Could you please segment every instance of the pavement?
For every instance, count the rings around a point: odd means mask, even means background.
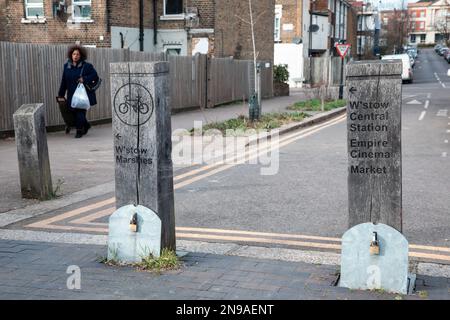
[[[12,300],[17,299],[74,299],[93,300],[116,299],[189,300],[396,300],[450,299],[450,266],[433,263],[412,261],[410,269],[417,274],[416,288],[412,295],[391,294],[380,290],[371,291],[351,290],[337,286],[339,275],[340,253],[281,248],[268,241],[263,244],[255,245],[240,241],[202,241],[178,237],[183,232],[188,232],[187,228],[177,226],[177,251],[182,262],[181,268],[159,274],[138,270],[132,267],[110,266],[100,262],[107,254],[107,236],[105,230],[96,231],[92,229],[85,232],[61,223],[58,228],[53,228],[57,223],[70,218],[95,226],[104,225],[107,215],[87,218],[81,214],[93,215],[86,208],[109,200],[114,192],[111,125],[99,125],[92,128],[87,136],[77,140],[60,132],[47,134],[53,182],[64,181],[60,186],[61,197],[48,201],[23,200],[20,196],[15,144],[13,139],[0,140],[0,175],[2,183],[0,195],[0,299]],[[172,116],[172,129],[191,129],[198,120],[210,122],[228,119],[247,112],[242,103],[207,110],[183,112]],[[288,105],[307,98],[304,91],[294,91],[290,96],[263,101],[264,112],[283,111]],[[73,270],[78,270],[80,275],[79,286],[71,282]],[[186,172],[186,166],[174,167],[174,172]],[[312,124],[329,115],[318,114]],[[256,237],[264,237],[264,234],[252,234]],[[201,232],[216,232],[212,229]],[[37,224],[35,228],[29,226]]]

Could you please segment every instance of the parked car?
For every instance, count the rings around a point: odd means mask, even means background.
[[[394,55],[388,55],[382,56],[382,60],[401,60],[403,69],[402,70],[402,78],[403,82],[413,83],[413,72],[411,64],[411,59],[409,55],[407,54],[396,54]]]
[[[408,55],[410,59],[410,63],[412,68],[414,68],[415,64],[415,60],[412,56],[408,54]]]
[[[442,44],[437,44],[434,48],[435,52],[438,53],[440,49],[444,47]]]
[[[447,50],[444,54],[444,56],[443,54],[445,60],[449,63],[450,63],[450,50]]]
[[[417,58],[418,54],[418,52],[417,48],[411,47],[410,47],[406,50],[406,54],[407,53],[415,59]]]
[[[439,49],[438,54],[441,56],[443,56],[444,53],[450,49],[447,47],[441,47],[443,48]]]
[[[410,62],[412,67],[414,68],[415,64],[415,59],[414,55],[412,51],[409,50],[405,52],[410,58]]]

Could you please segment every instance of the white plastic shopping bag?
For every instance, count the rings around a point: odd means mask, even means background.
[[[90,108],[90,104],[88,96],[85,88],[83,84],[79,83],[75,92],[72,98],[71,105],[72,108],[84,109],[87,110]]]

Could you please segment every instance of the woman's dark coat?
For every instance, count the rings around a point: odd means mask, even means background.
[[[73,65],[71,60],[68,60],[64,65],[64,69],[58,96],[64,97],[67,89],[67,102],[68,106],[72,106],[71,105],[72,98],[77,88],[78,84],[78,80],[82,75],[84,83],[91,83],[97,79],[98,77],[97,73],[92,64],[85,61],[80,60],[76,66]],[[95,91],[90,91],[86,89],[91,106],[96,105],[97,103]]]

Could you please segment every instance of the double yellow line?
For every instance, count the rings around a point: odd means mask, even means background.
[[[288,134],[280,138],[275,143],[271,140],[273,139],[267,140],[267,144],[261,148],[260,145],[251,145],[245,153],[241,155],[235,155],[231,160],[229,164],[221,164],[223,163],[206,165],[202,167],[174,177],[174,181],[178,181],[195,175],[195,177],[185,180],[174,185],[175,189],[181,188],[188,185],[213,175],[229,169],[241,163],[245,160],[249,161],[259,157],[269,151],[273,152],[300,139],[307,137],[321,130],[334,125],[346,119],[346,115],[345,114],[339,117],[296,133]],[[207,172],[202,174],[196,175],[202,172]]]

